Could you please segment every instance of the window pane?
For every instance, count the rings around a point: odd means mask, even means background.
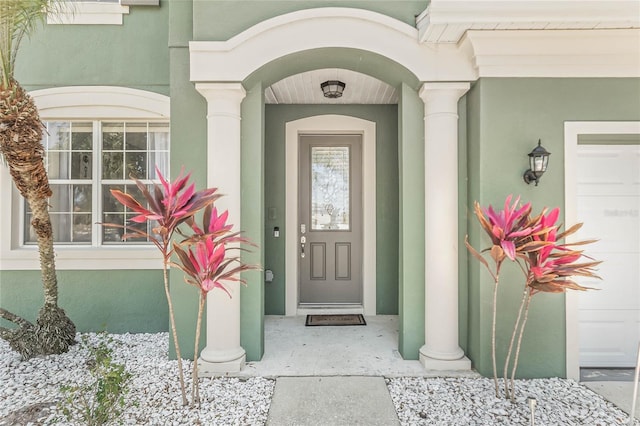
[[[92,179],[92,152],[72,152],[72,158],[71,179]]]
[[[126,133],[125,137],[126,143],[126,150],[136,150],[147,151],[147,123],[126,123]]]
[[[125,157],[127,178],[147,179],[147,156],[146,152],[126,152]]]
[[[91,122],[72,122],[71,149],[74,150],[92,150],[93,140],[93,130]]]
[[[47,151],[46,156],[46,166],[49,179],[68,179],[70,172],[70,156],[69,149],[70,123],[66,122],[46,122],[47,132],[44,136],[43,143]]]
[[[127,214],[127,225],[132,228],[148,233],[148,229],[147,228],[148,224],[146,223],[136,223],[131,221],[130,219],[135,216],[137,215],[133,214]],[[146,238],[140,237],[132,237],[127,239],[128,242],[146,242],[147,240]]]
[[[104,123],[102,127],[103,150],[122,150],[124,147],[124,123]]]
[[[123,152],[106,152],[102,154],[102,179],[124,179],[123,156]]]
[[[51,186],[52,192],[52,196],[49,198],[50,212],[56,212],[71,213],[71,185],[63,184],[53,184],[49,186]]]
[[[47,124],[48,134],[46,148],[49,150],[69,150],[69,136],[70,126],[68,122],[48,122]]]
[[[27,244],[34,243],[38,242],[37,241],[37,237],[34,230],[32,226],[31,227],[32,214],[26,212],[25,217],[24,242]]]
[[[92,185],[74,185],[73,212],[86,212],[91,213],[92,209]]]
[[[313,230],[349,230],[350,202],[349,147],[311,147],[311,154],[312,185],[311,192],[311,221]]]
[[[160,150],[169,151],[169,127],[167,123],[149,123],[149,150]]]
[[[69,151],[48,151],[46,155],[47,161],[47,171],[49,179],[67,179],[69,176]]]
[[[130,195],[135,199],[142,205],[145,207],[148,207],[148,204],[142,193],[138,187],[135,184],[125,185],[125,193],[126,193]],[[149,185],[148,187],[147,185],[148,189],[150,189]]]
[[[92,239],[92,225],[91,214],[90,212],[87,214],[73,214],[73,242],[79,243],[83,242],[90,243]]]
[[[156,166],[158,167],[163,176],[167,177],[169,168],[169,152],[150,152],[149,155],[150,167],[149,171],[150,175],[149,178],[155,180],[159,179],[156,172]]]
[[[121,228],[116,228],[112,227],[102,226],[102,234],[103,242],[116,242],[120,243],[122,240],[122,236],[125,231]],[[103,223],[115,224],[123,226],[125,225],[125,214],[103,214]]]
[[[110,191],[112,189],[116,189],[122,191],[123,187],[120,185],[103,185],[102,197],[103,199],[102,208],[105,213],[124,213],[124,206],[117,201],[113,196]]]
[[[71,214],[57,213],[50,213],[53,231],[54,241],[58,243],[66,243],[71,242]]]

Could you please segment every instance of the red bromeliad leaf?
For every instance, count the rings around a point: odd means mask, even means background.
[[[541,249],[546,246],[553,245],[553,242],[541,241],[537,241],[533,240],[524,243],[516,248],[516,251],[525,254],[529,252],[533,252]]]
[[[565,279],[541,283],[533,282],[530,286],[534,292],[564,293],[568,290],[586,291],[589,290],[597,290],[597,289],[589,287],[582,286],[571,280]]]
[[[505,257],[505,250],[503,250],[503,247],[497,245],[493,245],[490,251],[490,254],[495,263],[497,264],[503,261]]]
[[[587,240],[575,242],[565,243],[562,245],[566,247],[570,246],[574,246],[585,245],[595,243],[601,241],[598,239],[590,239],[592,240]]]
[[[497,211],[491,206],[483,210],[478,203],[474,202],[474,211],[483,230],[490,236],[492,243],[490,253],[493,260],[498,264],[504,260],[505,256],[512,260],[519,259],[524,260],[523,271],[528,278],[527,285],[533,292],[563,292],[567,290],[588,290],[568,278],[575,276],[598,278],[593,269],[600,263],[596,261],[579,263],[582,257],[590,258],[584,255],[582,251],[572,249],[572,247],[590,244],[593,240],[559,244],[558,241],[578,231],[582,225],[578,224],[563,232],[559,232],[558,220],[561,212],[557,207],[551,210],[543,209],[539,215],[532,218],[530,202],[518,208],[519,196],[514,202],[511,195],[506,198],[503,210]],[[471,253],[488,268],[487,263],[483,256],[470,246],[467,238],[465,244]]]
[[[583,224],[581,223],[577,223],[570,228],[566,230],[558,235],[558,239],[563,239],[567,237],[569,235],[573,234],[582,228]]]
[[[512,196],[510,195],[505,199],[504,209],[496,212],[491,205],[485,210],[481,209],[476,201],[474,208],[476,214],[483,228],[491,238],[493,245],[500,245],[509,259],[515,260],[518,255],[516,248],[521,245],[521,241],[525,238],[529,238],[531,234],[538,231],[541,225],[536,222],[532,222],[530,218],[531,204],[527,202],[524,206],[517,208],[520,200],[518,196],[512,204]]]
[[[156,216],[151,220],[156,220],[158,217],[151,211],[145,208],[136,200],[130,195],[126,194],[121,191],[116,189],[109,190],[116,200],[125,206],[137,213],[140,213],[140,215],[133,218],[132,220],[138,223],[142,223],[146,221],[148,217],[152,216]]]
[[[474,211],[478,220],[483,228],[487,234],[491,235],[492,233],[492,227],[485,217],[481,207],[480,208],[480,204],[476,201],[474,204]]]
[[[160,237],[156,239],[161,241],[165,248],[159,247],[166,253],[171,236],[180,224],[191,218],[200,210],[211,204],[220,197],[215,187],[196,192],[194,184],[188,185],[190,174],[184,175],[183,169],[173,182],[168,182],[156,166],[156,174],[162,184],[153,186],[153,195],[142,181],[133,178],[149,208],[144,207],[142,202],[135,199],[129,194],[125,194],[118,190],[111,191],[114,196],[121,204],[137,213],[130,221],[137,223],[144,223],[148,221],[156,221],[158,225],[153,228],[154,234]],[[155,236],[149,238],[156,240]]]
[[[231,299],[232,295],[227,289],[221,282],[212,280],[210,279],[206,279],[201,283],[200,287],[203,294],[207,294],[207,293],[215,288],[218,288],[224,291]]]
[[[477,259],[478,259],[488,270],[489,266],[487,262],[482,255],[475,250],[470,244],[468,241],[468,236],[465,236],[465,245],[471,254]]]
[[[516,251],[514,242],[509,240],[504,240],[502,241],[501,242],[501,247],[504,252],[504,253],[509,259],[514,260],[516,256]],[[493,246],[496,247],[498,246]],[[493,248],[492,251],[493,253]]]
[[[183,250],[177,243],[174,243],[174,251],[177,255],[180,260],[180,263],[173,263],[173,265],[178,267],[184,271],[188,275],[192,277],[197,277],[198,273],[195,265],[188,253]]]

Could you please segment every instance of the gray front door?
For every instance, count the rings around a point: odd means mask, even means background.
[[[362,135],[300,135],[299,180],[299,215],[298,244],[300,304],[328,305],[333,304],[362,304]]]

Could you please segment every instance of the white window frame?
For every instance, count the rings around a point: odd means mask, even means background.
[[[54,25],[123,25],[123,15],[129,14],[129,6],[122,5],[118,2],[79,1],[70,1],[66,4],[62,4],[61,10],[54,14],[47,15],[47,24]]]
[[[37,104],[42,121],[52,121],[63,118],[69,121],[92,120],[99,119],[103,121],[169,121],[169,97],[151,92],[120,87],[104,86],[72,86],[34,91],[30,93]],[[156,247],[151,245],[106,245],[100,246],[56,245],[56,268],[62,270],[145,269],[157,269],[162,267],[162,259]],[[37,245],[22,246],[24,214],[22,198],[15,188],[7,168],[3,166],[0,169],[0,200],[11,200],[0,204],[0,270],[40,270]]]

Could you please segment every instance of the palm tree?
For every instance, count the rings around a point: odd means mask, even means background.
[[[58,305],[58,293],[53,244],[53,234],[48,209],[48,198],[52,195],[43,161],[44,149],[41,143],[44,128],[33,100],[14,78],[15,62],[21,41],[25,35],[29,36],[54,8],[60,4],[57,0],[0,0],[0,63],[1,67],[0,96],[0,156],[8,167],[14,182],[21,195],[25,198],[33,214],[32,225],[37,237],[44,294],[44,304],[39,313],[35,324],[0,308],[0,317],[18,325],[15,329],[0,328],[0,338],[7,340],[13,349],[17,351],[26,359],[39,354],[63,353],[75,340],[75,326]]]

